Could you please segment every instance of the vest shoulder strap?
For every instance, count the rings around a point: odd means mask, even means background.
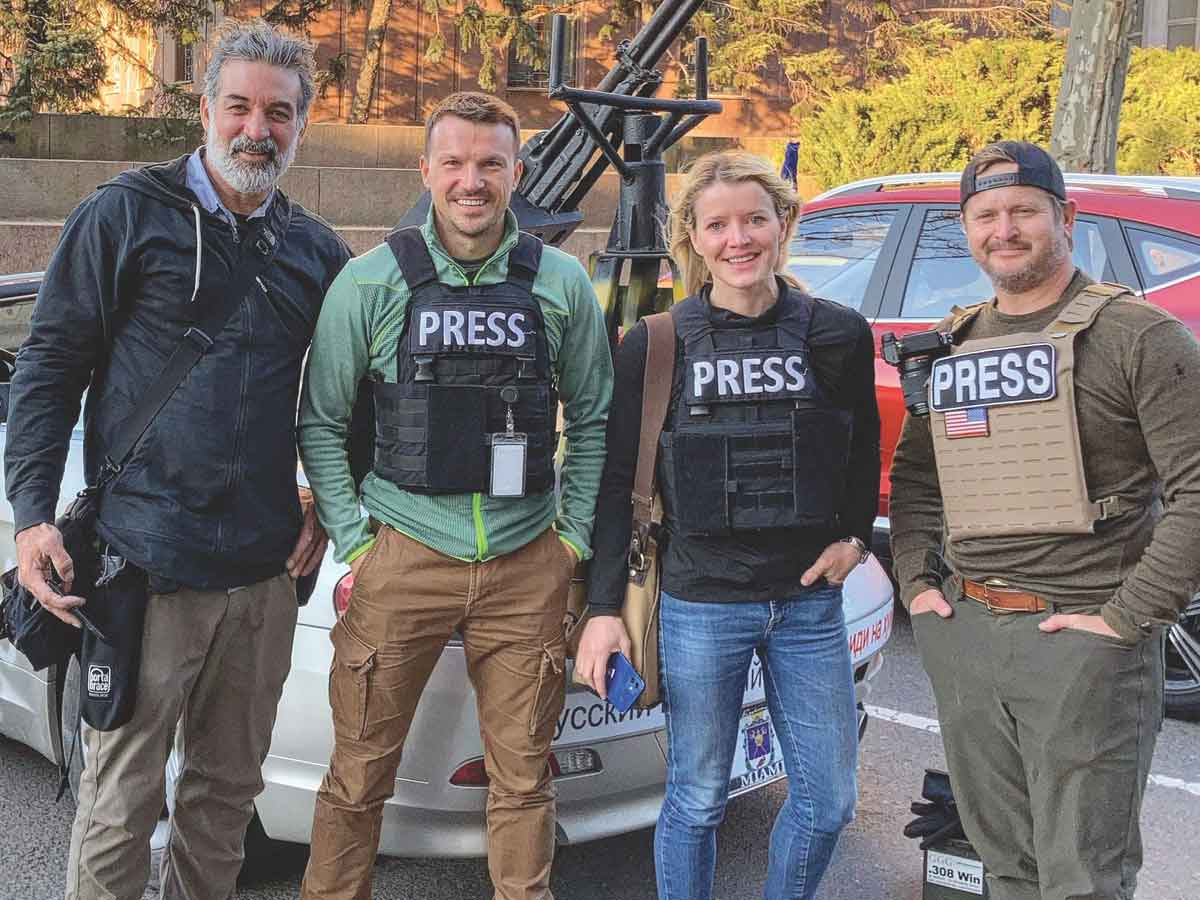
[[[537,236],[521,231],[516,244],[508,255],[508,281],[520,286],[526,291],[531,293],[540,265],[543,248],[543,243]]]
[[[953,306],[951,310],[951,320],[948,327],[949,332],[956,336],[976,318],[987,304],[986,301],[963,308],[957,305]]]
[[[393,253],[401,274],[411,293],[415,293],[417,289],[429,283],[437,281],[436,267],[418,226],[410,226],[391,232],[385,240]]]
[[[411,226],[391,232],[386,239],[410,292],[415,293],[418,288],[438,280],[435,264],[418,226]],[[508,271],[508,281],[517,284],[530,293],[540,265],[543,247],[542,240],[531,234],[520,232],[516,244],[509,254]]]
[[[1135,296],[1127,287],[1110,283],[1095,283],[1084,287],[1045,330],[1050,333],[1074,334],[1089,327],[1103,308],[1112,300],[1125,295]]]

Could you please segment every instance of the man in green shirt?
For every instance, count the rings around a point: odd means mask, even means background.
[[[556,811],[546,756],[564,699],[565,646],[562,626],[570,577],[576,562],[589,557],[594,510],[604,456],[604,431],[613,384],[604,320],[589,279],[577,260],[520,232],[507,203],[521,175],[518,118],[510,106],[485,94],[459,93],[445,99],[427,120],[422,175],[433,201],[425,224],[403,230],[347,265],[328,292],[312,346],[300,418],[301,455],[322,523],[355,576],[351,601],[331,634],[335,652],[330,684],[336,746],[318,797],[304,899],[369,897],[370,870],[377,850],[383,803],[391,796],[401,752],[420,694],[446,642],[457,628],[463,636],[468,672],[476,691],[489,783],[488,822],[490,872],[499,900],[547,900]],[[346,448],[352,406],[362,378],[372,381],[377,421],[373,469],[356,492]],[[554,469],[559,398],[567,443],[557,496]]]

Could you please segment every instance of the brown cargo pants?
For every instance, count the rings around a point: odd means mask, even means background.
[[[170,594],[152,594],[147,608],[135,709],[131,721],[114,731],[98,732],[83,725],[85,760],[69,852],[65,900],[141,900],[149,876],[151,836],[164,805],[165,767],[180,723],[183,765],[176,789],[170,836],[161,864],[160,897],[164,900],[228,900],[242,864],[244,832],[254,812],[253,799],[262,791],[261,766],[269,748],[279,697],[290,667],[297,608],[294,580],[284,575],[233,591],[184,589]]]
[[[515,552],[484,562],[467,562],[448,557],[386,526],[357,573],[348,609],[333,630],[334,659],[329,680],[335,743],[329,770],[318,792],[309,861],[302,888],[303,900],[369,900],[372,867],[379,843],[383,805],[394,792],[398,763],[421,693],[443,649],[456,628],[461,629],[469,677],[475,689],[489,785],[487,805],[489,868],[497,900],[552,900],[549,883],[555,836],[555,801],[547,757],[564,698],[564,612],[574,557],[551,529]]]
[[[945,620],[930,612],[911,616],[914,636],[934,689],[953,789],[966,834],[985,864],[991,900],[1132,900],[1142,857],[1139,815],[1163,708],[1161,634],[1134,645],[1076,629],[1044,634],[1037,627],[1050,613],[992,613],[974,599],[953,600],[952,580],[946,589],[955,613]],[[1071,612],[1092,613],[1096,610],[1072,608]]]

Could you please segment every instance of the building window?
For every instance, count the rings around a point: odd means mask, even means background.
[[[189,43],[185,44],[182,40],[177,39],[175,45],[175,68],[173,82],[184,82],[190,84],[194,82],[194,75],[195,43]]]
[[[536,33],[534,59],[530,61],[520,60],[515,42],[508,47],[506,87],[522,89],[545,89],[549,83],[551,16],[547,15],[533,24]],[[566,31],[566,82],[572,85],[576,83],[577,55],[579,20],[569,18]]]
[[[1167,48],[1171,50],[1181,47],[1195,48],[1200,46],[1197,33],[1197,26],[1200,21],[1200,2],[1196,0],[1168,0],[1167,17]]]

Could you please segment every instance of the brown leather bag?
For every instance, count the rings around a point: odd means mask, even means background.
[[[659,313],[645,317],[648,335],[638,456],[632,493],[633,525],[628,557],[629,575],[621,616],[631,641],[630,660],[647,685],[635,703],[637,708],[650,708],[661,703],[658,637],[660,591],[660,567],[658,535],[662,520],[662,504],[657,492],[655,478],[658,443],[669,405],[675,358],[675,330],[670,313]],[[569,596],[566,629],[569,655],[574,656],[589,614],[586,598],[586,567],[581,563],[575,571]]]

